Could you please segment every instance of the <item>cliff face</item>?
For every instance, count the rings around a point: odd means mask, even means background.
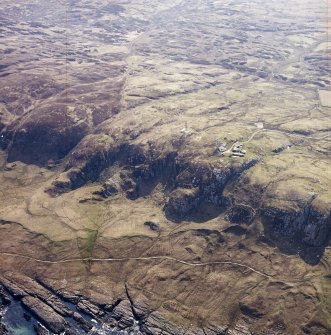
[[[279,208],[266,208],[262,210],[262,215],[267,225],[270,225],[271,233],[279,237],[287,239],[300,241],[313,247],[320,247],[326,244],[328,240],[330,231],[330,214],[321,212],[314,208],[312,204],[307,203],[296,211]]]
[[[136,199],[150,193],[154,186],[159,183],[164,184],[166,198],[164,205],[165,215],[175,222],[191,218],[198,214],[201,206],[208,203],[221,213],[226,211],[226,217],[232,224],[249,224],[260,218],[265,227],[265,231],[275,241],[285,241],[289,248],[294,250],[300,246],[323,248],[327,245],[331,228],[330,221],[330,210],[329,205],[319,198],[317,194],[310,192],[306,200],[300,196],[288,199],[291,195],[292,190],[288,189],[288,196],[281,202],[271,197],[265,189],[267,185],[255,189],[248,185],[245,186],[250,188],[249,201],[241,203],[230,190],[225,196],[222,191],[234,185],[248,169],[259,163],[259,158],[253,158],[236,163],[230,166],[221,163],[211,164],[206,161],[189,162],[171,147],[169,152],[158,149],[156,143],[148,143],[148,146],[136,145],[124,142],[105,144],[98,145],[98,139],[90,137],[75,149],[71,154],[65,169],[49,190],[50,194],[59,194],[79,188],[91,182],[100,181],[102,174],[108,169],[115,165],[119,166],[119,172],[106,180],[100,193],[107,194],[107,188],[123,192],[129,199]],[[270,200],[262,201],[263,194]],[[110,191],[110,196],[114,193]]]
[[[0,48],[0,254],[0,322],[0,334],[13,326],[6,318],[16,308],[21,311],[22,326],[42,335],[46,332],[76,334],[121,330],[138,334],[325,335],[330,333],[330,232],[331,228],[330,109],[318,100],[317,90],[328,91],[330,83],[325,40],[325,1],[240,1],[230,2],[207,0],[72,1],[65,6],[56,1],[4,1],[0,3],[1,37],[5,46]]]

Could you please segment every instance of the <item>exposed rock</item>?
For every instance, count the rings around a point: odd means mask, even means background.
[[[51,307],[47,305],[37,298],[29,296],[25,296],[27,297],[22,298],[22,302],[25,307],[32,313],[38,317],[45,325],[49,330],[56,334],[59,334],[63,332],[67,323],[64,318],[54,311]]]
[[[129,199],[134,200],[138,198],[139,194],[137,184],[134,180],[127,176],[122,176],[121,187],[122,189],[126,194]]]
[[[124,329],[131,327],[134,325],[134,316],[132,312],[132,307],[130,301],[125,299],[120,302],[114,309],[112,313],[112,319],[113,317],[116,321],[117,319],[117,324],[119,328]]]
[[[9,334],[8,330],[5,325],[4,325],[0,323],[0,335],[7,335]]]
[[[160,227],[158,223],[153,222],[149,221],[145,221],[147,222],[144,222],[144,225],[148,227],[153,231],[160,231]]]
[[[229,335],[250,335],[252,334],[245,322],[237,322],[233,329],[229,329],[226,334]],[[277,335],[275,334],[269,333],[271,334],[269,335]]]
[[[331,331],[331,328],[317,321],[314,321],[302,327],[302,332],[303,330],[304,334],[315,335],[329,335]]]
[[[45,300],[45,302],[53,308],[56,312],[65,317],[69,317],[72,316],[72,311],[63,304],[57,297],[53,296],[52,296]],[[38,297],[42,299],[39,295]]]
[[[1,96],[0,101],[0,212],[4,223],[0,220],[0,267],[6,288],[18,299],[36,299],[38,313],[51,313],[81,328],[77,334],[89,330],[94,322],[85,321],[84,316],[125,329],[124,333],[207,335],[260,334],[329,334],[324,320],[330,320],[330,285],[323,282],[329,274],[330,249],[326,247],[330,230],[330,148],[327,106],[317,100],[317,87],[330,87],[330,66],[325,48],[324,1],[268,1],[220,1],[216,0],[122,1],[70,1],[69,11],[55,1],[13,1],[1,1],[1,36],[6,46],[0,49]],[[317,192],[319,200],[306,202],[304,192]],[[123,294],[123,283],[132,283],[132,289]],[[42,193],[46,187],[54,198]],[[75,38],[62,38],[65,32]],[[72,331],[65,325],[66,335]],[[254,299],[260,295],[263,303]],[[172,224],[182,220],[184,225]]]
[[[182,218],[187,215],[193,210],[195,209],[198,204],[200,200],[199,195],[199,188],[180,188],[172,192],[168,201],[165,207],[165,211],[167,215]]]
[[[129,134],[131,140],[133,140],[139,137],[140,136],[140,132],[138,131],[134,131],[130,132],[130,136]]]
[[[228,327],[221,327],[213,325],[205,325],[207,326],[203,327],[204,334],[209,335],[227,335],[228,329]]]
[[[68,317],[72,316],[72,312],[57,296],[52,294],[49,290],[33,279],[26,276],[20,275],[16,273],[1,279],[3,283],[6,287],[16,298],[20,298],[31,295],[37,297],[52,308],[58,313],[64,317]]]
[[[78,332],[72,329],[66,329],[65,334],[68,335],[80,335]]]
[[[10,298],[8,294],[4,289],[2,285],[0,285],[0,306],[8,306],[11,302]]]
[[[260,318],[264,316],[265,314],[264,310],[265,308],[263,305],[263,300],[261,299],[257,299],[251,303],[247,303],[243,302],[240,303],[240,309],[243,314],[251,318]]]
[[[239,225],[234,225],[229,227],[224,230],[225,233],[228,233],[240,236],[241,235],[243,235],[247,233],[247,229]]]
[[[87,332],[92,329],[93,326],[92,323],[83,318],[79,313],[74,312],[73,315],[74,320],[78,322],[84,331],[85,330]]]
[[[187,332],[184,330],[179,329],[170,323],[165,320],[159,313],[155,312],[152,312],[147,318],[142,326],[142,331],[147,335],[162,335],[160,334],[169,335],[177,334],[179,335],[183,335]]]
[[[258,71],[257,74],[259,77],[264,79],[268,78],[269,75],[268,72],[262,71]]]
[[[8,165],[7,163],[4,169],[6,171],[11,171],[15,169],[16,165],[16,163],[9,163]]]
[[[106,198],[117,194],[118,193],[118,189],[117,188],[111,180],[110,180],[103,184],[101,191],[96,191],[92,194],[103,196],[101,197]]]
[[[292,145],[290,144],[287,144],[279,146],[272,150],[272,152],[276,153],[277,154],[281,153],[282,152],[287,149],[289,149]]]
[[[229,210],[228,210],[226,215],[228,219],[231,223],[235,223],[239,224],[243,223],[246,224],[250,224],[253,220],[255,216],[255,210],[251,207],[247,205],[238,205],[240,204],[232,206]]]
[[[26,163],[38,164],[45,165],[49,159],[62,159],[87,133],[88,129],[85,123],[76,123],[66,114],[65,105],[55,105],[50,108],[42,110],[35,110],[28,120],[13,123],[5,130],[0,144],[2,148],[8,147],[8,161],[10,162],[19,160]]]
[[[49,335],[49,334],[48,330],[44,327],[38,322],[38,323],[34,325],[34,329],[37,335]]]
[[[15,298],[21,298],[27,295],[27,294],[25,291],[15,284],[10,282],[3,278],[1,278],[1,282],[12,295]]]
[[[108,136],[95,134],[86,136],[72,151],[66,166],[66,171],[61,174],[53,183],[52,187],[48,191],[52,194],[60,194],[80,187],[90,181],[95,181],[99,176],[102,171],[114,161],[114,157],[118,156],[118,150],[122,150],[122,147],[118,148],[114,146],[114,142],[112,138]]]
[[[82,311],[94,317],[97,316],[103,316],[104,314],[104,313],[99,307],[88,301],[84,299],[81,299],[77,304],[77,308]]]
[[[262,216],[268,232],[276,238],[278,237],[300,241],[308,245],[316,247],[323,246],[327,241],[331,228],[331,218],[330,213],[322,213],[313,206],[313,203],[308,203],[295,210],[276,207],[267,207],[262,209]]]

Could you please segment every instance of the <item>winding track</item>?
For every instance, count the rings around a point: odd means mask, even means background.
[[[252,134],[249,139],[243,142],[240,143],[245,144],[246,144],[250,142],[258,133],[265,132],[279,132],[283,134],[285,133],[288,136],[300,137],[301,138],[315,140],[323,140],[327,138],[331,137],[331,134],[328,134],[321,137],[316,137],[303,135],[297,134],[290,134],[279,130],[269,129],[259,129]],[[232,146],[224,153],[231,153],[233,148],[238,141],[237,141],[232,144]]]
[[[189,266],[197,267],[201,266],[216,265],[231,265],[239,267],[248,269],[251,271],[267,278],[273,278],[273,276],[264,272],[258,270],[250,266],[241,263],[226,261],[198,262],[200,263],[186,261],[169,256],[160,256],[138,257],[116,258],[79,258],[67,259],[55,261],[44,260],[32,257],[19,254],[4,252],[0,252],[0,256],[1,255],[16,257],[34,261],[38,263],[49,264],[60,264],[78,262],[86,261],[93,262],[124,262],[134,260],[132,261],[157,260],[168,260],[183,264]]]
[[[256,131],[250,136],[250,138],[249,139],[243,142],[240,143],[244,144],[249,143],[255,136],[257,134],[263,131],[266,131],[266,129],[260,129]],[[232,150],[235,145],[238,141],[235,141],[228,150],[227,150],[222,154],[228,153],[226,154],[231,154],[232,152]]]
[[[59,264],[79,262],[117,262],[136,261],[163,260],[167,260],[179,263],[187,266],[194,267],[200,267],[216,265],[230,265],[235,266],[241,268],[247,269],[265,278],[290,283],[306,282],[310,280],[310,278],[300,279],[295,279],[290,281],[283,279],[276,278],[272,275],[265,272],[260,271],[248,265],[236,262],[228,261],[195,262],[186,261],[169,256],[160,256],[138,257],[114,258],[77,258],[67,259],[55,261],[44,260],[32,257],[19,254],[4,252],[0,252],[0,255],[15,257],[21,258],[39,263],[48,264]]]

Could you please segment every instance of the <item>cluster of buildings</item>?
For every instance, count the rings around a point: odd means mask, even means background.
[[[216,154],[220,155],[220,156],[239,157],[244,157],[246,153],[246,150],[243,149],[243,145],[241,142],[237,142],[233,144],[230,149],[228,149],[224,146],[226,145],[221,145],[216,148]]]

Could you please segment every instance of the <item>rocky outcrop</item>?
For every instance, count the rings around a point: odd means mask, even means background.
[[[64,298],[71,302],[69,307],[70,313],[66,312],[66,316],[61,315],[60,310],[56,310],[36,296],[24,295],[21,302],[41,323],[33,321],[36,334],[41,335],[48,334],[48,330],[57,335],[64,330],[66,334],[76,335],[81,334],[101,334],[96,329],[102,325],[118,331],[122,330],[130,334],[145,335],[171,335],[175,334],[202,335],[249,335],[255,332],[254,322],[264,322],[270,310],[263,297],[251,295],[244,296],[240,302],[231,325],[211,324],[207,322],[202,325],[185,327],[171,322],[164,317],[159,311],[152,310],[147,299],[140,294],[134,298],[126,285],[125,290],[126,297],[117,300],[110,304],[105,305],[92,300],[82,299],[82,296],[66,292],[56,291],[58,301]],[[23,278],[15,276],[18,280],[21,287],[19,291],[17,286],[11,290],[19,295],[28,293],[35,281],[29,277]],[[217,230],[197,229],[195,234],[204,237],[209,241],[223,242],[222,236]],[[282,319],[278,319],[266,328],[269,334],[275,335],[282,333],[286,334],[286,326]],[[305,331],[310,331],[315,335],[320,334],[327,335],[328,328],[321,323],[313,322],[304,327]],[[45,284],[39,284],[51,297],[55,294],[55,290]],[[93,317],[96,328],[92,329],[91,325],[86,319],[86,313]],[[13,283],[4,279],[6,286],[10,287]],[[86,328],[82,327],[85,323]],[[76,326],[73,320],[77,322]]]
[[[241,224],[241,223],[246,224],[250,224],[253,220],[255,216],[255,210],[251,207],[247,205],[242,204],[238,204],[230,207],[226,214],[227,219],[232,223]]]
[[[155,312],[152,312],[146,319],[142,327],[142,330],[144,334],[149,335],[159,335],[163,334],[168,335],[174,334],[183,335],[187,332],[183,329],[179,329],[173,325],[169,322],[166,321],[159,313]]]
[[[51,194],[55,195],[79,188],[89,182],[100,181],[101,176],[106,175],[110,169],[112,173],[99,190],[93,193],[103,199],[123,192],[129,199],[133,200],[149,194],[157,183],[161,183],[167,188],[168,198],[164,208],[167,216],[174,220],[181,220],[197,210],[202,203],[210,203],[219,207],[224,207],[226,200],[223,196],[223,190],[228,183],[237,179],[243,173],[257,163],[259,159],[253,158],[238,162],[231,166],[220,164],[211,165],[205,162],[191,162],[174,151],[164,151],[161,144],[149,142],[145,145],[135,145],[130,143],[130,137],[124,132],[124,137],[120,138],[101,134],[88,135],[71,153],[65,163],[65,171],[53,182],[53,186],[47,191]],[[232,215],[234,221],[239,221],[234,217],[239,215],[247,224],[253,219],[254,213],[245,211],[245,208],[238,208],[237,213]],[[175,150],[170,147],[166,150]]]
[[[40,323],[36,323],[38,324],[34,325],[34,329],[37,335],[49,335],[49,333],[47,329],[43,327]]]
[[[331,330],[331,328],[329,327],[327,327],[321,323],[317,321],[313,321],[315,322],[310,322],[302,327],[302,330],[304,334],[323,335],[329,335]]]
[[[77,304],[77,306],[78,310],[82,311],[87,314],[93,316],[91,317],[95,317],[99,316],[100,317],[104,315],[104,313],[100,308],[89,301],[84,299],[81,299]]]
[[[201,200],[199,196],[199,188],[179,188],[172,192],[167,203],[165,207],[165,212],[168,216],[172,217],[176,217],[183,218],[195,209]]]
[[[227,183],[236,179],[245,171],[257,163],[257,159],[253,159],[231,168],[219,166],[220,167],[213,167],[203,164],[187,164],[186,167],[179,172],[175,180],[176,189],[170,194],[169,199],[165,206],[165,212],[171,217],[176,217],[180,219],[188,215],[193,211],[198,209],[200,204],[205,203],[210,203],[222,208],[226,207],[227,203],[227,199],[224,198],[223,191]],[[251,221],[254,214],[250,212],[242,215],[247,222]]]
[[[263,304],[263,299],[259,298],[254,299],[256,300],[250,301],[251,298],[246,298],[246,300],[241,301],[239,305],[240,306],[240,310],[242,314],[250,318],[256,319],[260,318],[264,316],[266,312],[265,309],[266,309],[264,305]]]
[[[264,206],[260,209],[262,222],[264,226],[266,236],[282,250],[292,253],[296,253],[308,263],[314,265],[318,264],[330,239],[331,225],[331,215],[327,205],[326,206],[317,198],[314,197],[307,202],[300,201],[292,202],[283,202],[283,204],[278,206]]]
[[[0,306],[1,308],[5,307],[9,305],[11,301],[9,296],[8,293],[7,293],[2,285],[0,285]]]
[[[250,335],[252,334],[247,325],[244,322],[236,324],[234,328],[230,330],[227,331],[226,334],[231,335]],[[271,333],[268,334],[276,335],[276,333],[273,334]]]
[[[3,324],[2,325],[1,321],[6,310],[11,301],[10,298],[7,293],[4,289],[4,288],[0,283],[0,335],[5,335],[9,334],[7,327]]]
[[[46,327],[55,334],[59,334],[65,331],[67,323],[64,318],[54,311],[51,307],[47,305],[37,298],[31,296],[27,296],[22,299],[22,303],[31,313],[35,315],[41,320],[42,320]]]
[[[237,225],[233,225],[225,229],[224,232],[227,233],[239,236],[244,235],[248,232],[248,230],[240,225],[239,224]]]
[[[37,298],[48,305],[57,313],[64,317],[72,316],[72,311],[55,295],[42,285],[35,280],[31,278],[17,274],[11,274],[11,276],[1,278],[2,283],[4,284],[7,289],[15,298],[20,299],[31,296],[33,296]]]
[[[329,286],[321,282],[328,269],[330,254],[327,248],[320,265],[312,267],[293,256],[284,255],[274,246],[317,264],[328,241],[330,222],[330,205],[304,201],[306,193],[315,192],[320,198],[330,199],[330,179],[326,172],[330,165],[327,108],[317,99],[316,88],[330,85],[324,42],[322,0],[300,2],[300,16],[296,12],[297,2],[270,1],[261,9],[262,1],[173,0],[165,1],[101,1],[70,1],[68,12],[55,1],[20,1],[20,7],[7,0],[0,5],[3,10],[1,34],[7,47],[1,48],[0,149],[1,177],[0,212],[4,219],[18,223],[1,224],[0,265],[4,285],[17,300],[10,298],[13,306],[23,301],[39,320],[36,330],[42,335],[48,322],[59,327],[59,320],[67,320],[66,334],[83,334],[101,323],[136,334],[237,335],[282,333],[283,320],[290,334],[299,335],[301,330],[314,335],[324,332],[319,324],[310,322],[318,312],[322,323],[330,319]],[[248,296],[260,296],[270,305],[266,307]],[[279,331],[274,326],[280,310],[284,311],[285,321],[279,316]],[[54,198],[41,193],[45,187]],[[288,198],[288,189],[296,191]],[[63,38],[64,31],[73,39]]]
[[[125,329],[134,326],[134,317],[131,304],[129,300],[122,300],[114,309],[112,312],[112,318],[116,321],[116,325],[121,329]]]
[[[93,192],[94,195],[98,195],[104,198],[107,198],[114,195],[118,194],[119,191],[117,185],[111,180],[107,180],[102,186],[101,190]]]
[[[156,232],[160,231],[160,225],[157,223],[151,221],[147,221],[143,223],[145,224],[144,225],[148,227],[153,231],[157,231]]]
[[[29,118],[17,119],[5,128],[1,134],[0,141],[0,147],[7,150],[8,154],[8,161],[11,162],[18,160],[28,164],[46,165],[49,160],[56,160],[64,158],[72,148],[76,146],[79,142],[88,132],[88,125],[84,122],[75,122],[66,111],[66,105],[59,104],[49,107],[40,108],[29,115]]]
[[[7,335],[9,334],[8,330],[5,325],[1,324],[0,325],[0,335]]]
[[[300,206],[294,210],[293,208],[267,207],[262,209],[262,218],[266,228],[267,232],[275,238],[283,238],[294,241],[300,241],[309,246],[316,247],[321,247],[327,242],[331,229],[331,218],[330,213],[326,212],[324,213],[317,209],[312,202]]]
[[[101,196],[107,196],[116,193],[119,187],[125,192],[130,199],[134,199],[143,194],[144,190],[140,187],[143,183],[157,179],[169,177],[175,173],[176,168],[175,153],[172,152],[168,153],[154,151],[150,152],[150,145],[145,148],[139,145],[131,145],[127,139],[115,140],[110,136],[99,134],[94,134],[85,137],[83,141],[74,149],[68,158],[65,165],[65,170],[57,180],[55,180],[52,187],[49,192],[55,194],[66,192],[80,187],[91,181],[93,182],[97,180],[102,172],[111,167],[116,163],[120,165],[121,169],[118,176],[111,176],[107,182],[103,184],[103,190],[99,191]]]
[[[92,329],[92,323],[75,310],[75,308],[94,317],[102,317],[105,313],[96,306],[85,300],[78,297],[72,297],[76,305],[74,310],[65,304],[63,298],[50,288],[31,278],[16,274],[12,274],[6,278],[2,277],[0,279],[6,288],[15,298],[20,300],[24,307],[42,323],[35,325],[35,329],[38,335],[50,331],[56,334],[69,330],[71,326],[66,320],[72,320],[72,323],[76,323],[81,330],[87,333]],[[5,291],[1,291],[4,303],[9,303],[10,299]]]

